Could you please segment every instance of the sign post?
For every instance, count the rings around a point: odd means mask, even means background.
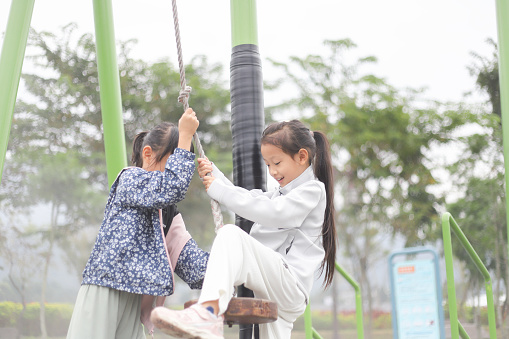
[[[433,249],[420,247],[394,252],[389,256],[389,266],[391,286],[393,339],[445,339],[445,333],[444,318],[442,304],[442,296],[440,284],[440,277],[438,263],[438,256]]]

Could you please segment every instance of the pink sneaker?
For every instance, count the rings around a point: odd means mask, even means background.
[[[165,333],[179,338],[198,339],[224,339],[223,332],[223,324],[224,320],[223,316],[216,316],[200,304],[195,304],[188,308],[180,311],[171,310],[164,307],[156,307],[151,314],[151,319],[155,326]]]

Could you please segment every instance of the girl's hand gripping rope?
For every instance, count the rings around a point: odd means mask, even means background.
[[[183,114],[180,119],[178,127],[179,131],[179,140],[178,147],[183,149],[190,150],[192,139],[199,125],[199,122],[196,116],[196,113],[191,109],[193,108],[188,108]]]
[[[213,169],[212,164],[207,158],[201,158],[197,159],[199,165],[198,168],[198,173],[203,182],[204,185],[206,189],[207,190],[215,179],[211,174]]]

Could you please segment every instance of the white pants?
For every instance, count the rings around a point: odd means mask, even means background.
[[[140,320],[140,309],[141,295],[131,293],[100,286],[92,285],[82,285],[78,293],[67,335],[67,339],[144,339],[145,337],[142,324]]]
[[[219,314],[224,313],[234,293],[234,287],[243,284],[254,292],[256,298],[267,299],[276,303],[278,307],[278,318],[276,322],[259,325],[260,339],[290,339],[294,321],[304,312],[306,305],[306,299],[304,293],[298,288],[296,279],[289,270],[281,255],[260,243],[238,227],[234,225],[225,225],[218,232],[213,244],[201,293],[199,303],[215,300],[219,300]]]

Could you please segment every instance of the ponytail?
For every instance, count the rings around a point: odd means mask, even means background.
[[[144,138],[149,133],[146,131],[137,134],[133,142],[133,150],[132,154],[131,159],[132,164],[137,167],[143,167],[143,161],[142,154]]]
[[[316,131],[312,132],[316,145],[316,152],[314,162],[314,172],[316,177],[324,184],[326,192],[326,207],[324,217],[324,222],[322,228],[322,232],[323,244],[325,252],[325,256],[320,268],[321,272],[325,271],[324,287],[329,287],[334,276],[335,267],[336,247],[337,236],[336,236],[334,200],[334,187],[332,163],[329,143],[326,136],[322,132]]]
[[[150,146],[156,155],[155,161],[159,162],[168,154],[172,154],[177,146],[179,137],[178,128],[175,124],[167,122],[162,122],[153,128],[148,132],[144,131],[137,134],[133,143],[133,150],[131,160],[134,166],[142,168],[143,166],[143,160],[142,151],[145,146]]]

